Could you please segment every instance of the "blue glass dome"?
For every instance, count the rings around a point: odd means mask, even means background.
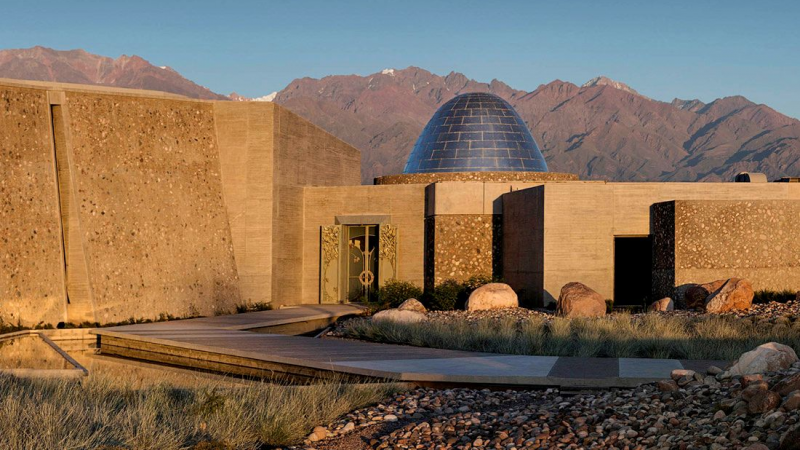
[[[421,133],[410,155],[404,170],[405,174],[441,172],[493,172],[498,171],[547,172],[547,165],[537,145],[524,122],[509,103],[496,95],[484,93],[467,93],[455,97],[439,108]]]

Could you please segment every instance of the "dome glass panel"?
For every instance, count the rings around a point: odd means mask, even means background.
[[[484,93],[470,93],[456,96],[438,109],[420,135],[405,166],[404,173],[507,171],[538,172],[547,172],[547,165],[538,147],[526,125],[509,103],[496,95]]]

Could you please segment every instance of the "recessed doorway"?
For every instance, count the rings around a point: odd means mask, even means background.
[[[641,306],[645,307],[651,302],[652,274],[652,240],[649,236],[627,236],[614,238],[614,306]]]

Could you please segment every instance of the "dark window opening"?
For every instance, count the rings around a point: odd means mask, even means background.
[[[614,270],[614,306],[629,306],[646,307],[651,302],[652,272],[652,247],[650,235],[639,237],[615,237]]]

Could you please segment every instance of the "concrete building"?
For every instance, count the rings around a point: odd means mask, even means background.
[[[645,297],[669,295],[680,285],[736,276],[749,278],[756,289],[800,289],[800,183],[615,183],[579,180],[575,175],[550,172],[526,126],[502,99],[481,93],[455,98],[436,113],[415,147],[404,174],[381,177],[371,186],[359,186],[360,155],[357,150],[274,103],[198,101],[164,93],[0,79],[0,319],[11,323],[114,322],[128,319],[230,313],[242,304],[267,303],[278,305],[359,301],[393,277],[425,286],[481,274],[503,277],[529,306],[552,303],[564,283],[580,280],[616,302],[638,304]]]

